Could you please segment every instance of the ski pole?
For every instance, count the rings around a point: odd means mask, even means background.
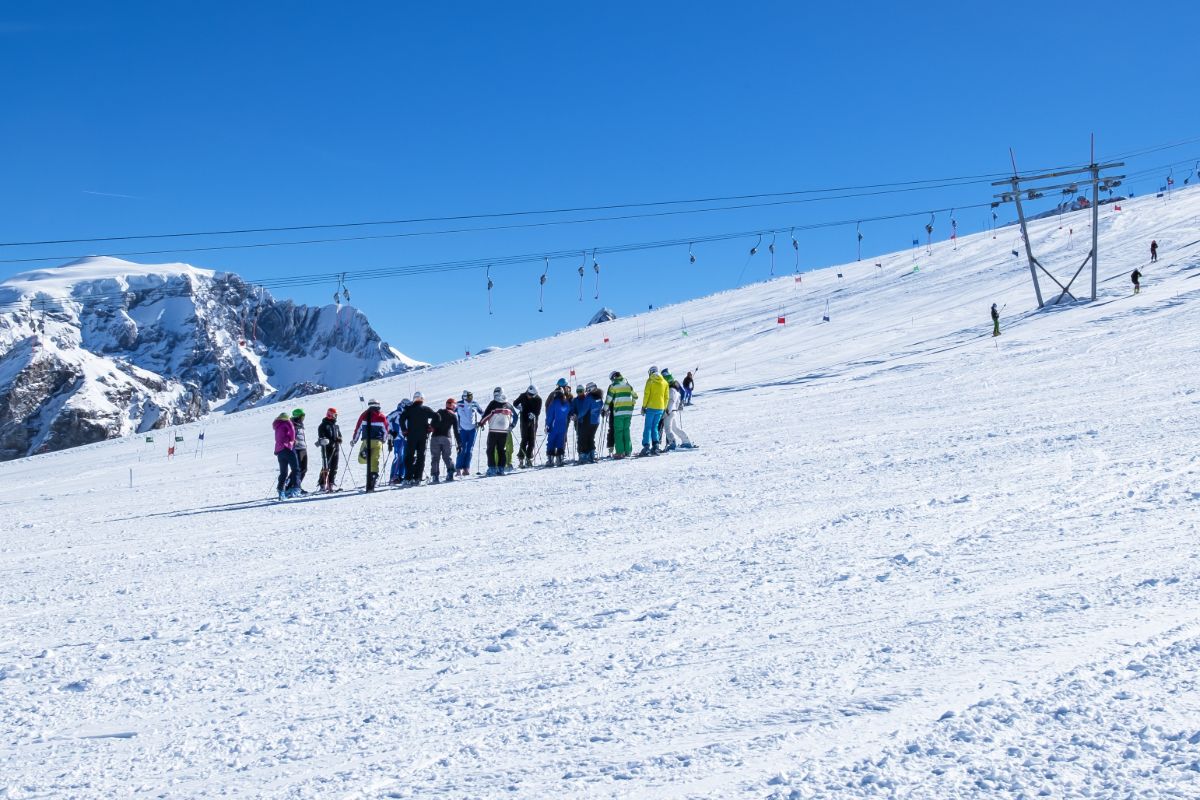
[[[339,487],[347,475],[349,475],[351,479],[352,487],[357,489],[356,481],[353,479],[352,472],[350,469],[350,460],[346,453],[346,448],[342,445],[339,449],[344,459],[344,465],[342,479],[338,481]],[[353,445],[351,447],[352,450]]]

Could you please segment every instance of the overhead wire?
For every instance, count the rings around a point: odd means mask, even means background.
[[[541,262],[575,256],[579,251],[578,247],[568,249],[417,264],[352,270],[340,269],[336,272],[314,273],[245,281],[247,286],[265,289],[293,288],[335,282],[340,279],[349,282],[478,269],[487,266],[505,266]],[[808,231],[861,223],[892,220],[947,211],[947,208],[936,208],[796,225],[790,224],[774,227],[638,242],[592,247],[593,259],[599,254],[623,253],[762,236],[793,231]],[[39,307],[46,308],[68,302],[84,304],[99,301],[120,299],[129,292],[96,293],[83,299],[35,301]],[[0,303],[0,310],[28,307],[29,301]],[[956,207],[962,209],[989,207],[990,202]]]

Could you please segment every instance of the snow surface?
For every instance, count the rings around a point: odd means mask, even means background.
[[[368,495],[352,492],[275,504],[271,422],[279,405],[189,425],[174,461],[138,436],[0,464],[0,798],[224,795],[254,797],[1200,797],[1200,558],[1195,343],[1200,321],[1200,192],[1187,190],[1101,210],[1101,300],[1037,311],[1013,229],[936,244],[932,256],[907,252],[768,282],[604,325],[610,344],[586,329],[314,398],[310,429],[325,405],[339,406],[347,434],[368,393],[389,404],[419,388],[432,403],[471,387],[478,398],[568,376],[601,382],[612,368],[640,377],[651,363],[681,375],[698,365],[696,401],[683,418],[700,451]],[[1069,275],[1084,258],[1088,211],[1036,223],[1031,237],[1044,262]],[[990,338],[990,303],[1003,305],[1004,336]],[[1136,265],[1145,273],[1143,294],[1132,297],[1127,274]],[[1150,238],[1160,242],[1160,263],[1145,264]]]

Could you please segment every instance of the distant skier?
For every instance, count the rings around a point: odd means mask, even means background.
[[[291,419],[295,432],[295,445],[294,450],[296,454],[299,466],[299,472],[296,484],[298,494],[303,495],[308,494],[302,487],[303,481],[307,474],[308,459],[305,428],[304,424],[305,414],[303,409],[297,408],[292,411]]]
[[[638,396],[619,371],[615,371],[610,374],[610,383],[604,400],[610,424],[614,432],[614,459],[622,459],[632,455],[632,444],[630,432],[632,417]]]
[[[1156,240],[1152,240],[1150,247],[1151,259],[1152,263],[1157,261],[1158,246]]]
[[[371,399],[368,403],[368,408],[359,417],[354,430],[351,443],[352,451],[361,438],[363,446],[358,457],[359,463],[367,467],[366,492],[375,491],[379,473],[379,468],[387,431],[387,420],[381,412],[379,401]]]
[[[455,410],[458,420],[458,434],[459,448],[456,463],[458,474],[465,476],[469,475],[474,446],[477,435],[477,425],[483,414],[483,410],[473,399],[473,393],[465,389]]]
[[[644,391],[641,414],[645,417],[643,431],[641,456],[660,454],[660,443],[659,426],[667,405],[669,388],[656,367],[652,366],[649,369]]]
[[[299,489],[299,465],[295,451],[295,429],[287,413],[281,413],[273,422],[275,444],[274,451],[278,461],[279,473],[277,484],[277,492],[279,500],[295,496]]]
[[[411,404],[406,408],[400,419],[401,431],[405,439],[405,482],[410,486],[417,486],[423,481],[427,446],[433,423],[436,418],[436,413],[424,405],[422,392],[414,392]]]
[[[694,387],[694,382],[693,373],[689,371],[686,375],[684,381],[682,382],[683,396],[683,405],[691,405],[691,399]]]
[[[431,449],[430,455],[432,483],[439,484],[439,461],[445,464],[446,472],[446,481],[454,481],[454,464],[451,458],[451,436],[460,448],[461,442],[458,429],[458,419],[456,413],[456,402],[452,397],[446,400],[445,407],[437,411],[432,426]]]
[[[535,386],[531,384],[526,391],[519,395],[513,403],[514,408],[518,414],[521,438],[517,456],[518,466],[524,468],[532,466],[537,435],[537,423],[542,410],[543,402]]]
[[[318,445],[321,449],[322,459],[322,468],[319,478],[319,490],[327,492],[335,491],[335,483],[337,476],[340,446],[343,440],[337,421],[337,412],[335,408],[329,408],[324,418],[318,426]]]
[[[1135,269],[1130,276],[1133,286],[1135,295],[1140,293],[1140,279],[1142,274],[1139,269],[1135,268]]]
[[[682,427],[681,418],[682,399],[684,391],[680,383],[671,376],[669,372],[664,371],[663,376],[669,386],[668,404],[665,416],[665,432],[668,452],[680,447],[691,450],[694,446]]]
[[[999,321],[1000,317],[999,310],[997,304],[993,303],[991,307],[991,317],[993,321],[994,328],[992,336],[995,337],[1000,335],[1000,325]]]
[[[601,415],[604,399],[603,392],[593,383],[589,382],[585,387],[578,387],[581,391],[572,402],[571,413],[575,421],[578,440],[578,455],[577,464],[596,463],[596,447],[595,438]]]
[[[514,421],[515,409],[508,403],[501,387],[496,387],[493,393],[493,398],[486,408],[477,428],[488,427],[487,443],[488,476],[505,475],[506,459],[506,446]]]
[[[401,484],[405,478],[406,456],[406,442],[401,430],[401,418],[405,410],[411,405],[411,401],[406,398],[399,402],[394,410],[387,415],[387,424],[388,446],[393,452],[393,458],[389,478],[389,484]]]
[[[547,436],[546,444],[547,466],[563,466],[567,431],[568,433],[571,400],[569,387],[565,379],[559,378],[555,389],[547,398],[545,408],[546,413],[545,428]]]

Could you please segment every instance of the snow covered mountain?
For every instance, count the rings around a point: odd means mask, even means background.
[[[604,307],[597,312],[590,320],[588,323],[589,326],[599,324],[617,319],[617,314],[611,309],[607,307]]]
[[[88,258],[57,268],[27,272],[0,283],[0,461],[192,421],[211,411],[230,411],[349,385],[423,366],[383,342],[362,313],[348,306],[307,307],[277,300],[231,273],[218,273],[184,264],[141,265],[112,258]]]
[[[745,798],[754,800],[928,798],[1200,798],[1200,379],[1194,366],[1200,330],[1200,187],[1100,209],[1100,299],[1038,309],[1013,228],[934,243],[932,255],[904,251],[781,278],[328,394],[348,438],[363,395],[391,404],[418,389],[431,399],[552,385],[559,376],[601,382],[617,368],[641,391],[648,366],[695,372],[697,393],[682,422],[700,450],[362,495],[363,467],[352,457],[341,492],[276,503],[272,419],[283,403],[182,426],[184,457],[134,436],[0,464],[0,798],[207,796],[290,798]],[[1030,240],[1040,260],[1065,281],[1083,261],[1089,210],[1031,223]],[[1001,306],[1001,337],[992,338],[991,303]],[[1128,281],[1133,267],[1144,273],[1140,295]]]

